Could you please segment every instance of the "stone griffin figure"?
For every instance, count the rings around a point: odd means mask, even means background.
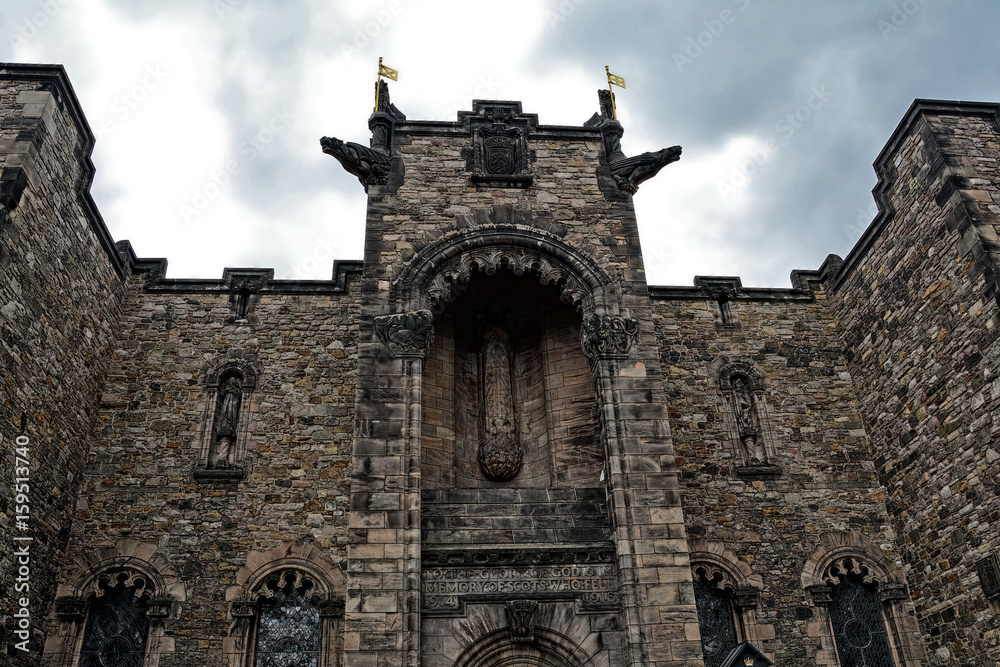
[[[357,177],[367,191],[369,185],[380,185],[387,183],[390,167],[390,159],[388,155],[374,149],[351,142],[345,142],[333,137],[323,137],[320,141],[323,152],[336,158],[347,171]]]

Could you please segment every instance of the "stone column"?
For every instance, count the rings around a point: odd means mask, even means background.
[[[646,373],[646,364],[655,364],[655,346],[639,343],[639,320],[617,316],[589,314],[582,321],[581,344],[591,366],[597,390],[606,463],[605,472],[627,633],[627,665],[635,667],[672,667],[702,665],[696,606],[694,602],[689,556],[661,379]]]
[[[422,364],[433,338],[431,313],[427,310],[374,317],[374,340],[359,362],[358,392],[352,481],[345,623],[345,663],[347,667],[417,667],[419,660],[420,563],[419,490],[419,455]]]

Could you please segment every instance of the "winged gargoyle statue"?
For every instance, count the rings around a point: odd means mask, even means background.
[[[369,127],[373,133],[370,148],[357,143],[343,141],[333,137],[322,137],[320,141],[323,152],[335,157],[348,172],[358,177],[367,192],[369,185],[384,185],[388,182],[391,170],[391,145],[394,124],[398,121],[405,120],[405,116],[390,102],[388,87],[384,81],[380,80],[375,84],[380,88],[377,100],[378,107],[369,119]]]
[[[348,172],[356,176],[365,188],[366,193],[369,185],[383,185],[387,182],[390,171],[390,156],[379,151],[353,142],[345,142],[334,137],[322,137],[320,141],[323,152],[336,158]]]
[[[609,90],[599,90],[599,96],[601,112],[593,117],[586,125],[599,127],[603,135],[608,163],[612,175],[620,190],[629,194],[634,194],[640,184],[656,175],[665,166],[680,159],[682,149],[679,145],[657,151],[644,153],[633,157],[626,157],[621,148],[620,139],[624,132],[620,123],[614,118]]]

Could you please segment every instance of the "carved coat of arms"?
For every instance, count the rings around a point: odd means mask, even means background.
[[[513,175],[519,171],[517,162],[518,132],[514,129],[485,129],[481,131],[483,144],[484,164],[484,172],[493,175]]]

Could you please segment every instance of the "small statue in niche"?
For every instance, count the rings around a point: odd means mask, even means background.
[[[734,375],[731,380],[732,395],[738,433],[740,441],[749,464],[757,465],[765,462],[760,440],[761,433],[759,417],[751,383],[744,375]]]
[[[212,442],[209,454],[208,467],[212,469],[227,468],[233,467],[235,462],[237,431],[240,410],[242,399],[242,390],[240,381],[238,377],[231,375],[222,380],[217,398]]]
[[[523,460],[523,453],[517,432],[515,409],[511,370],[511,359],[512,349],[509,337],[499,326],[493,325],[484,332],[481,354],[481,363],[483,382],[483,392],[484,436],[479,445],[478,458],[480,468],[489,479],[496,481],[507,481],[514,478],[520,470]],[[499,307],[494,304],[490,310],[490,319],[500,319]]]

